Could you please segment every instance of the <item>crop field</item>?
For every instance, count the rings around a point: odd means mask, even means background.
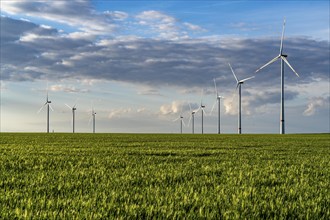
[[[270,219],[330,219],[330,134],[272,135],[202,135],[150,134],[68,134],[0,133],[0,219],[114,219],[183,219]]]

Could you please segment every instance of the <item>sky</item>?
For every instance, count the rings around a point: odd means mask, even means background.
[[[237,133],[238,98],[235,79],[229,67],[229,62],[239,79],[256,76],[242,85],[242,133],[279,133],[280,117],[280,62],[278,61],[255,73],[257,69],[279,54],[283,24],[285,18],[284,51],[290,64],[299,73],[299,78],[286,65],[285,70],[285,124],[287,133],[330,133],[329,98],[329,19],[329,1],[254,1],[250,0],[232,1],[167,1],[163,0],[135,1],[110,1],[60,0],[54,1],[2,0],[0,4],[1,14],[0,70],[1,112],[0,132],[46,132],[46,107],[38,111],[45,104],[47,93],[53,110],[50,114],[50,131],[55,132],[72,132],[72,111],[67,105],[76,107],[75,132],[92,132],[91,114],[93,109],[96,113],[96,133],[180,133],[180,114],[184,122],[183,133],[191,133],[191,112],[198,109],[201,104],[205,105],[204,133],[217,133],[217,122],[216,89],[222,97],[220,105],[221,133]],[[195,114],[195,133],[201,133],[201,110]]]

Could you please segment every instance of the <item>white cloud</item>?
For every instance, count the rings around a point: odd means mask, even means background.
[[[106,12],[102,12],[107,16],[110,16],[112,19],[117,20],[124,20],[128,18],[130,16],[126,13],[121,11],[104,11]]]
[[[325,107],[329,110],[329,104],[330,96],[326,97],[328,98],[322,97],[315,97],[312,99],[310,101],[307,106],[306,110],[303,113],[303,115],[307,116],[311,116],[315,114],[316,113],[318,109]]]
[[[79,93],[77,92],[82,93],[89,92],[89,90],[83,89],[79,89],[74,86],[70,86],[69,84],[69,86],[60,84],[56,85],[53,85],[49,87],[49,91],[58,92],[64,92],[75,93]]]
[[[179,22],[176,18],[159,11],[151,10],[142,12],[135,17],[140,25],[150,28],[150,33],[157,33],[159,38],[173,40],[185,39],[189,38],[190,33],[191,31],[196,32],[201,32],[206,30],[197,25],[192,24],[187,22]]]
[[[184,22],[183,25],[184,25],[189,29],[193,31],[198,31],[198,32],[202,31],[206,31],[206,30],[197,25],[192,24],[187,22]]]
[[[37,17],[39,18],[61,23],[77,28],[81,31],[90,33],[95,34],[109,34],[113,32],[117,26],[113,20],[119,20],[123,20],[125,17],[125,13],[117,12],[113,12],[110,17],[109,17],[109,13],[98,13],[94,10],[89,1],[74,0],[66,1],[36,1],[32,2],[28,0],[23,0],[19,1],[1,1],[1,10],[7,13],[12,14],[22,14],[26,16]],[[112,19],[108,19],[111,17]]]
[[[170,104],[165,104],[160,107],[160,114],[163,115],[170,115],[180,113],[180,114],[189,113],[190,115],[190,110],[194,110],[198,108],[199,107],[198,104],[194,103],[190,103],[185,101],[176,101],[178,100],[174,101]]]
[[[128,114],[132,112],[132,109],[130,108],[118,108],[120,109],[116,109],[110,110],[110,112],[108,116],[109,120],[110,119],[116,118],[127,117]]]

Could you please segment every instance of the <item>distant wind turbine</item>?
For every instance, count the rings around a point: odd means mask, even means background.
[[[93,104],[92,105],[91,116],[89,120],[89,124],[92,119],[93,127],[93,133],[95,133],[95,119],[96,113],[94,109]]]
[[[47,106],[47,133],[49,133],[49,114],[50,116],[49,111],[50,108],[53,112],[54,111],[50,104],[52,102],[49,100],[48,93],[48,85],[47,87],[47,92],[46,101],[43,106],[39,109],[37,113],[40,113],[42,109],[46,106]]]
[[[92,112],[93,122],[93,133],[95,133],[95,119],[96,113],[93,108]]]
[[[201,102],[200,107],[194,112],[196,113],[201,110],[202,118],[201,122],[202,124],[201,128],[202,134],[204,133],[203,124],[204,124],[204,120],[203,117],[204,119],[204,114],[206,115],[204,108],[205,108],[205,104],[204,106],[202,101],[203,99],[203,90],[202,88]]]
[[[249,77],[242,80],[238,80],[238,79],[235,74],[230,64],[231,63],[228,63],[229,67],[230,67],[231,71],[233,74],[237,83],[236,90],[238,89],[238,134],[241,134],[242,130],[241,125],[241,85],[246,81],[255,77],[256,76]]]
[[[72,119],[73,133],[75,133],[75,116],[76,106],[75,108],[76,104],[73,105],[75,106],[70,107],[69,105],[65,104],[68,108],[72,110]]]
[[[173,119],[174,122],[180,119],[180,132],[182,135],[183,131],[183,125],[185,125],[183,121],[183,117],[181,113],[180,116],[174,120]]]
[[[188,126],[189,126],[191,120],[192,124],[192,134],[194,134],[194,121],[195,109],[193,112],[192,110],[190,102],[189,104],[191,115],[189,119]]]
[[[291,70],[299,77],[299,75],[293,68],[286,59],[287,55],[283,54],[283,45],[284,37],[285,25],[286,21],[284,17],[283,29],[282,32],[280,51],[279,55],[274,58],[267,63],[256,70],[256,73],[265,67],[273,63],[279,59],[281,60],[281,102],[280,121],[280,134],[285,134],[285,130],[284,113],[284,62],[288,65]]]
[[[211,113],[212,115],[212,113],[214,109],[216,104],[218,103],[218,134],[220,134],[221,133],[220,128],[221,127],[220,122],[220,118],[221,108],[220,110],[221,104],[221,99],[225,97],[219,95],[217,88],[216,81],[217,80],[213,79],[215,88],[216,99],[212,107],[210,115]]]

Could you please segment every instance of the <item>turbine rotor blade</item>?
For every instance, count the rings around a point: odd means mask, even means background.
[[[297,76],[297,77],[301,77],[299,75],[293,68],[289,63],[285,57],[281,56],[282,59],[290,68]]]
[[[281,58],[281,55],[278,55],[278,56],[274,58],[264,65],[260,67],[260,68],[255,71],[256,73],[267,66],[273,63],[280,58]]]
[[[196,113],[200,111],[201,107],[200,107],[197,109],[193,111]]]
[[[50,103],[49,106],[52,111],[53,111],[55,110],[51,107]]]
[[[215,78],[213,79],[215,88],[216,98],[218,96],[218,92]]]
[[[192,115],[191,113],[188,121],[188,127],[189,127],[192,117]]]
[[[185,124],[183,119],[182,118],[182,122],[185,127],[187,127],[186,124]]]
[[[238,81],[239,83],[238,79],[235,74],[230,64],[231,63],[228,63],[229,67],[230,67],[231,71],[233,74],[238,84]]]
[[[189,104],[190,111],[190,113],[192,109],[191,106],[190,101],[188,104]]]
[[[249,77],[239,81],[240,83],[244,82],[253,78],[255,78],[255,76],[251,76],[253,77]]]
[[[283,49],[284,34],[285,30],[285,26],[286,20],[284,16],[283,28],[282,31],[281,43],[280,48],[280,55],[282,55]]]
[[[205,89],[202,89],[201,94],[201,104],[202,106],[203,96],[203,90]]]
[[[47,106],[47,102],[43,105],[42,106],[37,112],[38,115],[44,107],[46,104]]]
[[[68,108],[72,110],[72,106],[71,108],[68,104],[65,104]]]
[[[213,105],[211,111],[209,115],[212,115],[214,109],[217,103],[217,100],[216,100]]]
[[[205,116],[207,116],[207,114],[204,109],[203,107],[202,110]]]
[[[240,85],[240,83],[237,83],[236,89],[235,90],[235,94],[237,90]]]

